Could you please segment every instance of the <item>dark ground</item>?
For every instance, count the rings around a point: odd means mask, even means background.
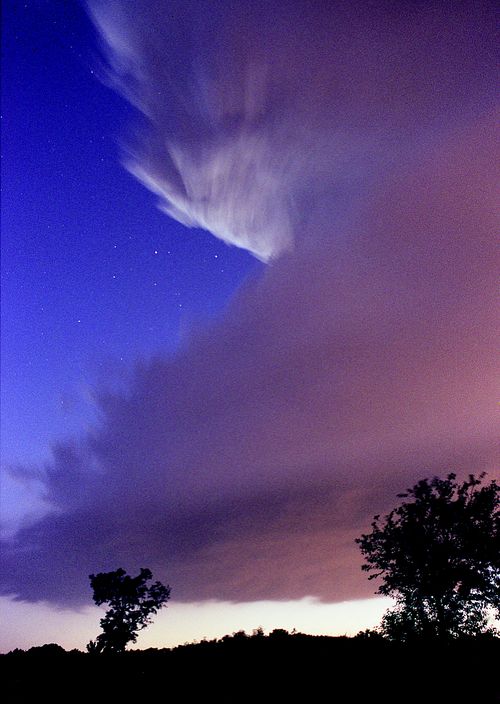
[[[239,634],[219,640],[183,646],[170,650],[129,651],[121,655],[89,655],[76,651],[66,652],[58,646],[50,645],[0,656],[1,695],[5,704],[30,704],[34,702],[87,703],[205,702],[236,703],[287,702],[355,704],[360,701],[375,704],[405,704],[410,701],[425,704],[500,704],[500,639],[458,641],[446,644],[421,643],[411,646],[391,643],[377,639],[317,637],[277,631],[269,636]]]

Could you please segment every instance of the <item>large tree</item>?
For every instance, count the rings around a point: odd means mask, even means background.
[[[123,652],[129,642],[136,642],[138,630],[142,629],[150,623],[154,614],[165,605],[170,596],[170,588],[157,581],[148,586],[147,582],[153,578],[150,569],[141,568],[140,573],[135,577],[128,576],[122,568],[113,571],[89,576],[94,600],[97,605],[109,604],[109,608],[100,622],[103,632],[97,636],[96,641],[91,641],[87,646],[88,652]]]
[[[374,517],[371,533],[364,534],[357,540],[366,562],[361,569],[372,572],[369,579],[382,578],[378,593],[396,598],[396,607],[385,614],[382,623],[382,632],[389,637],[407,640],[416,637],[445,638],[488,632],[488,616],[492,613],[500,614],[500,487],[495,481],[482,485],[484,474],[477,478],[472,475],[460,484],[453,473],[444,478],[424,479],[398,497],[409,499],[382,519]]]

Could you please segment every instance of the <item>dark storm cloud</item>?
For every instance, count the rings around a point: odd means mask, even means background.
[[[160,3],[134,3],[133,23],[126,3],[93,4],[96,17],[114,51],[115,70],[150,121],[148,151],[136,152],[134,163],[171,199],[171,179],[183,182],[183,203],[198,223],[202,205],[210,230],[264,257],[281,255],[260,279],[244,286],[222,319],[204,331],[195,331],[175,359],[157,359],[138,367],[127,393],[100,394],[100,423],[80,441],[57,446],[42,478],[53,513],[24,528],[3,548],[2,592],[24,599],[76,604],[88,600],[87,573],[121,566],[132,569],[145,565],[174,586],[176,599],[288,599],[310,595],[333,601],[368,595],[373,589],[361,572],[354,538],[367,528],[373,514],[393,507],[396,493],[422,477],[445,472],[495,471],[494,414],[495,283],[494,248],[495,121],[486,89],[489,17],[484,5],[470,4],[470,12],[446,14],[442,3],[418,13],[413,4],[381,4],[373,17],[352,15],[358,5],[338,3],[326,14],[313,10],[299,31],[296,12],[310,4],[288,3],[270,11],[279,26],[261,39],[255,13],[222,14],[221,45],[201,40],[211,89],[196,95],[189,51],[195,51],[196,14],[173,3],[173,26]],[[266,68],[262,102],[244,92],[252,57]],[[187,108],[159,117],[172,105],[151,96],[158,84]],[[302,191],[293,167],[281,182],[284,145],[303,172]],[[261,204],[265,212],[278,204],[269,229],[251,214]],[[288,202],[292,195],[309,213],[299,226]],[[176,27],[166,50],[163,27]],[[155,149],[170,140],[164,162]],[[171,150],[186,150],[172,168]],[[315,174],[313,160],[327,144]],[[244,222],[243,233],[231,230],[236,222]],[[213,107],[213,93],[224,98]],[[313,31],[324,26],[315,44]]]
[[[134,506],[107,507],[104,512],[91,507],[62,515],[47,516],[38,523],[19,532],[16,545],[22,545],[24,560],[20,561],[18,547],[5,547],[5,591],[16,593],[23,582],[22,598],[31,601],[44,600],[74,606],[81,604],[86,585],[83,575],[119,564],[135,568],[139,555],[141,564],[156,565],[155,573],[175,584],[177,600],[195,600],[215,598],[234,600],[268,598],[299,598],[308,592],[304,571],[304,548],[307,548],[309,564],[318,556],[318,538],[324,539],[327,531],[331,533],[328,542],[332,555],[328,561],[330,570],[326,595],[340,600],[352,595],[352,585],[337,562],[340,553],[349,550],[355,519],[340,509],[330,487],[323,486],[298,490],[288,489],[285,494],[271,492],[197,505],[188,511],[174,510],[166,513],[164,505],[139,502]],[[313,570],[323,572],[326,579],[325,565],[315,564]],[[369,593],[360,583],[356,593]],[[266,567],[271,560],[275,567],[271,572]]]

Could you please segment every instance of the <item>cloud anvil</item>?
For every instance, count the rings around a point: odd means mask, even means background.
[[[493,417],[495,322],[494,212],[495,150],[491,5],[467,2],[463,11],[443,3],[310,3],[214,3],[211,13],[199,2],[95,2],[89,8],[106,47],[110,81],[141,111],[140,128],[123,153],[126,167],[157,195],[168,214],[271,262],[262,275],[243,286],[222,315],[202,330],[194,330],[177,355],[141,363],[125,392],[99,394],[100,421],[85,436],[57,445],[44,473],[45,498],[55,510],[23,528],[4,545],[2,592],[24,600],[76,605],[87,599],[87,574],[120,566],[133,570],[144,564],[172,584],[176,600],[295,599],[310,595],[329,602],[370,595],[373,587],[363,577],[354,541],[375,513],[390,509],[396,493],[423,476],[454,470],[460,473],[494,471],[496,456]]]

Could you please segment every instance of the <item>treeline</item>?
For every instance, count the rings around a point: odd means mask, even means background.
[[[181,702],[214,701],[231,703],[262,702],[367,702],[384,704],[406,702],[499,702],[500,698],[497,669],[500,658],[500,640],[492,637],[458,639],[447,643],[421,642],[411,644],[397,644],[374,634],[367,633],[352,637],[314,636],[277,629],[267,635],[258,629],[249,635],[242,631],[216,639],[187,644],[173,648],[137,650],[95,655],[76,650],[66,651],[55,643],[23,650],[17,649],[0,657],[2,689],[7,696],[3,701],[20,703],[37,701],[64,702],[85,699],[94,702],[139,702],[168,700]]]

